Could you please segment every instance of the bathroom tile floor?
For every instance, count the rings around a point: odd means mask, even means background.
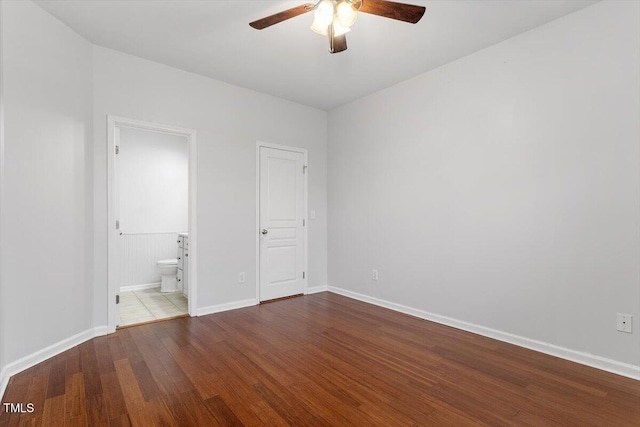
[[[161,293],[159,288],[152,288],[143,290],[123,292],[120,293],[120,321],[119,326],[126,326],[154,320],[188,314],[187,299],[181,292],[167,293]]]

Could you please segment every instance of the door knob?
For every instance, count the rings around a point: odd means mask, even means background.
[[[262,229],[262,232],[260,232],[264,235],[268,234],[268,230],[266,229]]]

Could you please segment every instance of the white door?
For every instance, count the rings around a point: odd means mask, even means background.
[[[304,153],[264,147],[260,147],[259,181],[260,267],[260,301],[264,301],[304,293],[304,215]]]

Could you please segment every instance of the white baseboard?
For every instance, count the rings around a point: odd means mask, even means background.
[[[14,375],[23,371],[63,352],[69,349],[93,338],[107,334],[108,328],[105,326],[100,326],[82,332],[53,344],[47,347],[8,364],[4,366],[0,372],[0,398],[3,397],[10,378]]]
[[[254,298],[251,299],[243,300],[227,303],[198,308],[197,311],[197,316],[201,316],[235,309],[248,307],[253,306],[259,304],[258,300]]]
[[[243,300],[222,304],[203,307],[197,309],[197,316],[201,316],[236,309],[248,307],[256,305],[260,303],[259,299],[253,298],[251,299]],[[312,294],[327,291],[328,289],[326,285],[322,286],[307,287],[305,294]]]
[[[328,291],[361,301],[376,305],[424,319],[512,344],[599,369],[634,379],[640,380],[640,366],[633,365],[587,353],[582,352],[508,333],[447,317],[369,296],[333,286],[328,286]]]
[[[0,402],[4,402],[4,394],[8,384],[10,377],[8,374],[8,370],[6,365],[5,364],[0,371]]]
[[[155,283],[143,284],[135,285],[121,286],[119,290],[121,291],[119,292],[124,292],[140,290],[155,288],[156,288],[160,287],[161,283],[162,282],[159,282]]]
[[[305,294],[307,294],[305,295],[312,294],[327,291],[328,289],[327,285],[324,285],[320,286],[308,287]]]

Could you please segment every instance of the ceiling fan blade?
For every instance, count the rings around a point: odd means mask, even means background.
[[[313,10],[314,5],[310,3],[306,4],[289,9],[283,11],[263,18],[252,22],[249,25],[254,28],[260,30],[289,19],[295,17]]]
[[[420,20],[426,11],[425,7],[383,0],[361,0],[361,4],[358,10],[362,12],[402,21],[415,24]]]

